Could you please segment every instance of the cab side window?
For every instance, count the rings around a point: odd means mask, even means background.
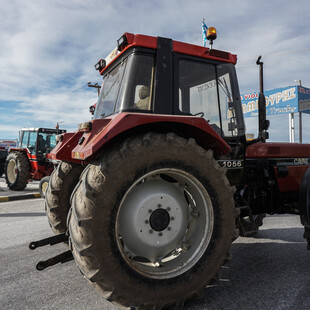
[[[22,140],[21,143],[21,147],[23,148],[27,148],[28,146],[29,133],[28,131],[24,131],[23,134]]]
[[[154,70],[154,57],[150,55],[130,55],[128,62],[129,62],[128,67],[131,68],[127,70],[124,75],[124,79],[125,83],[123,83],[120,92],[118,106],[117,110],[134,111],[141,110],[145,110],[147,111],[152,109],[152,90]]]
[[[212,64],[204,63],[181,59],[179,62],[179,107],[180,111],[186,114],[197,115],[205,118],[216,131],[221,135],[221,128],[217,85],[216,78],[216,67]]]
[[[35,154],[36,141],[37,137],[37,132],[30,132],[29,135],[28,149],[31,154]]]

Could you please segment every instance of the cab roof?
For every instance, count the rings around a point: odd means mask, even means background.
[[[57,129],[49,128],[22,128],[21,131],[29,131],[34,132],[51,133],[58,133],[56,132],[62,133],[66,131],[62,129],[58,129],[58,132]]]
[[[172,40],[172,50],[173,52],[202,58],[207,59],[229,63],[236,64],[237,62],[237,56],[228,52],[208,48],[178,41]],[[112,51],[113,59],[110,61],[113,62],[128,49],[134,47],[143,47],[152,49],[157,50],[158,37],[149,36],[140,34],[124,33],[122,37],[118,41],[117,51]],[[102,74],[108,66],[108,63],[107,66],[101,70],[100,74]]]

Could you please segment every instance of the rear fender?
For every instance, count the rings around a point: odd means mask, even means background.
[[[213,149],[215,154],[224,154],[229,153],[230,149],[229,145],[220,137],[204,118],[191,116],[174,116],[147,114],[134,113],[120,113],[109,118],[93,120],[91,122],[91,128],[89,132],[85,132],[79,137],[79,141],[73,149],[71,155],[75,160],[89,161],[98,156],[109,143],[135,129],[139,133],[146,133],[145,128],[159,127],[166,128],[168,124],[168,128],[181,127],[185,129],[187,134],[195,138],[200,145],[207,149]],[[164,128],[160,131],[165,132]]]
[[[48,154],[47,153],[47,158],[53,161],[61,161],[74,162],[81,163],[81,160],[75,159],[74,160],[71,156],[72,149],[79,143],[79,139],[80,139],[83,133],[78,131],[77,132],[71,133],[66,133],[62,134],[62,136],[61,141],[58,142],[55,148]]]
[[[26,148],[11,147],[8,152],[10,153],[15,152],[22,152],[29,157],[28,155],[30,154],[29,150]]]

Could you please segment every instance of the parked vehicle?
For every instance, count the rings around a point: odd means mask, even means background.
[[[238,57],[228,52],[205,48],[164,38],[125,33],[118,41],[117,47],[106,60],[101,59],[95,66],[104,78],[93,119],[79,125],[77,132],[61,134],[57,145],[50,154],[51,158],[62,161],[54,171],[46,195],[46,207],[48,219],[56,235],[30,244],[31,249],[68,240],[69,250],[37,265],[39,270],[58,263],[74,259],[82,274],[103,296],[116,305],[136,309],[155,309],[180,308],[186,300],[198,295],[215,279],[220,268],[228,260],[231,243],[239,236],[256,233],[265,214],[287,213],[300,214],[309,248],[310,240],[310,212],[308,195],[310,184],[310,144],[267,143],[269,122],[266,117],[261,58],[256,62],[261,70],[259,108],[259,136],[247,142],[235,66]]]
[[[7,156],[5,166],[5,176],[8,187],[12,190],[22,190],[26,187],[29,180],[40,180],[45,177],[50,175],[55,167],[47,158],[47,154],[56,146],[56,142],[55,138],[57,134],[65,133],[65,130],[42,128],[25,128],[21,130],[20,143],[19,147],[11,147]],[[40,190],[43,195],[42,187],[46,189],[46,184],[47,178],[44,178],[45,182],[40,182]]]

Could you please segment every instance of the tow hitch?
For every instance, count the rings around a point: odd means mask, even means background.
[[[46,268],[54,265],[60,263],[65,263],[74,259],[71,251],[69,250],[60,254],[48,259],[47,260],[38,262],[36,266],[36,269],[40,271],[45,269]],[[37,241],[34,241],[29,244],[29,248],[34,251],[36,248],[48,245],[53,245],[64,242],[68,240],[68,235],[65,233],[57,235]]]

